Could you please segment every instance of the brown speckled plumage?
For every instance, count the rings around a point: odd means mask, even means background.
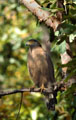
[[[28,56],[28,66],[30,75],[36,86],[37,85],[39,88],[42,84],[43,83],[45,87],[50,87],[50,84],[54,82],[55,81],[54,76],[54,71],[52,63],[49,55],[39,46],[36,47],[31,49],[32,48],[29,49]]]
[[[52,83],[56,82],[55,81],[54,76],[54,70],[52,62],[49,54],[45,51],[43,49],[39,43],[35,40],[35,41],[33,40],[28,41],[32,43],[28,46],[30,47],[28,53],[28,59],[27,64],[29,71],[31,77],[34,82],[34,83],[37,87],[41,87],[42,85],[43,84],[45,88],[50,88]],[[49,100],[49,95],[48,98]],[[49,103],[48,104],[49,106]]]

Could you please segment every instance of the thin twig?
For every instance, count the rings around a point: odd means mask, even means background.
[[[19,108],[18,114],[17,115],[16,120],[18,120],[20,113],[22,103],[23,97],[23,93],[22,91],[21,96]]]

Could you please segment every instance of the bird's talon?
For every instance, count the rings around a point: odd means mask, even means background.
[[[41,91],[42,94],[43,90],[45,90],[45,88],[43,84],[42,85],[42,86],[40,87]]]

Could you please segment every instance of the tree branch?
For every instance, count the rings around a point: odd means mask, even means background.
[[[34,0],[21,0],[21,1],[28,9],[29,10],[35,15],[36,15],[40,22],[44,21],[46,25],[53,28],[54,30],[55,31],[60,23],[60,22],[56,17],[52,16],[50,16],[50,12],[43,10],[41,6]]]
[[[41,92],[41,88],[24,88],[22,89],[10,90],[4,91],[6,90],[1,90],[0,93],[0,97],[2,97],[8,95],[19,93],[28,92]],[[50,93],[55,94],[53,93],[60,90],[61,91],[66,90],[61,88],[65,88],[65,85],[67,84],[63,83],[63,81],[59,83],[57,82],[52,85],[50,89],[47,88],[42,91],[43,94],[52,94]]]
[[[0,92],[0,97],[13,94],[26,92],[40,92],[40,88],[30,89],[32,88],[25,88],[23,89],[10,90],[6,90],[8,91],[2,90]]]

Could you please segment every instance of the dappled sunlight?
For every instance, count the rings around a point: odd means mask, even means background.
[[[19,2],[16,0],[0,0],[0,91],[5,90],[10,90],[26,88],[30,88],[35,85],[34,84],[34,83],[30,77],[27,66],[27,59],[28,47],[25,46],[26,42],[27,41],[32,38],[36,39],[41,42],[41,39],[45,39],[47,35],[44,34],[44,28],[46,32],[46,27],[43,27],[45,22],[47,24],[47,20],[54,16],[55,19],[52,19],[52,26],[53,24],[55,28],[57,27],[53,23],[56,22],[55,24],[58,25],[55,20],[60,20],[61,26],[58,27],[57,31],[53,30],[48,25],[48,32],[51,43],[51,49],[52,53],[51,56],[54,66],[55,70],[55,77],[56,81],[60,81],[63,80],[62,70],[66,68],[67,68],[67,73],[64,79],[66,83],[70,78],[72,83],[73,78],[75,78],[76,80],[76,4],[75,0],[73,0],[73,4],[71,1],[63,1],[63,8],[58,8],[58,4],[57,2],[60,2],[60,0],[56,1],[57,0],[47,0],[49,1],[44,0],[40,1],[41,0],[36,0],[41,7],[40,11],[45,10],[47,14],[49,11],[49,18],[42,20],[43,19],[37,20],[37,16],[34,16],[32,12],[27,9],[23,3]],[[22,103],[20,113],[18,120],[71,120],[76,120],[76,84],[74,85],[70,85],[70,87],[66,90],[62,92],[58,91],[56,98],[57,100],[57,104],[55,105],[55,109],[54,111],[50,110],[48,112],[44,99],[44,95],[40,93],[28,92],[24,92],[23,95]],[[20,93],[16,94],[13,94],[8,96],[4,96],[0,98],[0,120],[15,120],[17,116],[19,109],[21,97]],[[72,54],[71,61],[63,65],[60,57],[62,54],[66,52],[66,41],[69,41],[70,47]],[[38,59],[41,59],[42,62],[39,63],[40,67],[42,64],[46,65],[45,60],[44,62],[42,56],[38,55]],[[33,64],[36,65],[39,61],[35,60],[30,56],[30,58]],[[51,73],[54,77],[52,70],[50,74],[50,79],[51,77]],[[40,73],[39,71],[38,78],[39,79],[40,77]],[[48,65],[48,69],[45,72],[46,74],[49,68],[50,69]],[[67,58],[64,56],[65,61]],[[63,13],[63,16],[61,16],[61,13]],[[63,17],[62,21],[61,21],[61,17]],[[50,63],[52,61],[48,61],[50,65]],[[59,14],[59,18],[57,19],[57,18]],[[44,78],[45,80],[45,74],[44,76],[43,74]],[[61,2],[59,5],[61,5],[62,7]],[[48,74],[47,74],[47,78],[48,78]],[[45,17],[44,15],[43,18]]]

